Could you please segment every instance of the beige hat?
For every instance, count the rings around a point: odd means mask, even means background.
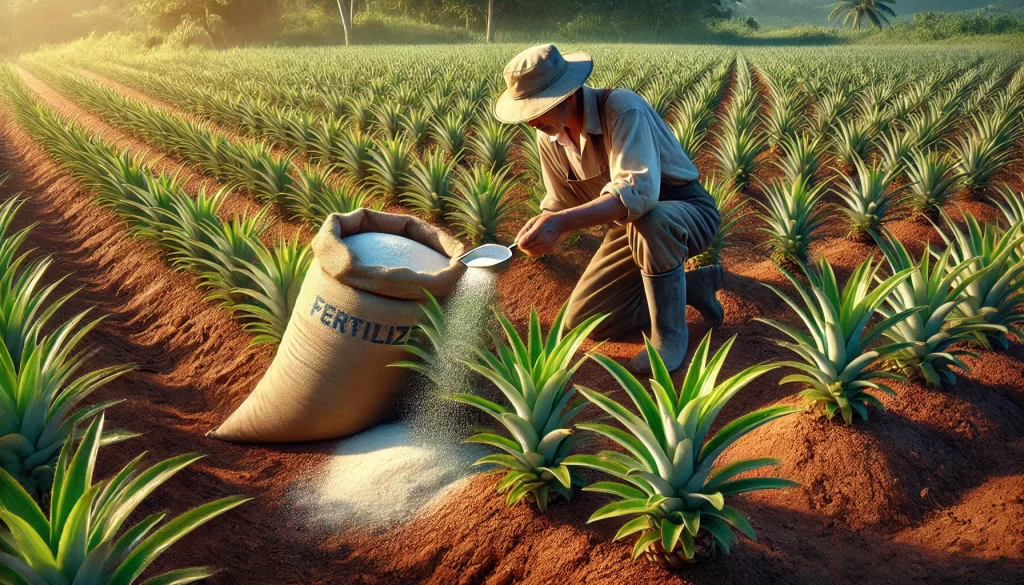
[[[581,52],[561,53],[553,44],[535,46],[525,50],[510,61],[503,73],[508,88],[497,98],[494,110],[495,117],[503,123],[517,123],[533,119],[549,111],[582,86],[592,71],[594,65],[589,54]]]

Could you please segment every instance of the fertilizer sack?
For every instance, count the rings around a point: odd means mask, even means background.
[[[464,250],[461,244],[420,219],[362,209],[354,212],[329,216],[312,242],[314,260],[300,290],[294,310],[270,368],[249,397],[211,436],[224,440],[243,442],[292,442],[339,438],[367,429],[389,416],[405,377],[406,370],[387,366],[408,357],[404,346],[423,317],[418,305],[425,299],[424,289],[440,299],[447,296],[464,272],[465,267],[458,259]]]

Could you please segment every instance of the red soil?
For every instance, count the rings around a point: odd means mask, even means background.
[[[63,175],[4,114],[0,115],[0,167],[14,171],[4,195],[23,190],[28,201],[18,218],[21,225],[39,221],[30,243],[59,258],[50,277],[70,272],[65,288],[81,287],[66,313],[94,305],[111,316],[90,337],[102,350],[95,365],[133,361],[139,369],[104,389],[96,399],[128,398],[109,413],[110,424],[147,434],[103,450],[101,478],[144,449],[156,459],[192,450],[210,454],[144,503],[142,514],[165,508],[175,512],[214,498],[241,492],[257,499],[192,534],[163,557],[157,569],[199,564],[225,567],[211,583],[534,584],[713,583],[1022,583],[1024,577],[1024,349],[1018,344],[1006,353],[987,352],[969,362],[974,372],[946,391],[898,384],[899,397],[884,399],[888,412],[872,411],[870,421],[848,428],[798,414],[761,428],[725,453],[727,458],[776,457],[782,462],[778,474],[801,481],[802,488],[737,497],[734,504],[749,515],[760,542],[742,541],[733,554],[678,573],[629,559],[630,542],[611,542],[617,523],[585,524],[590,514],[608,500],[602,495],[583,494],[571,504],[556,502],[545,516],[522,504],[509,510],[493,492],[494,477],[479,477],[428,515],[380,533],[341,532],[323,539],[289,509],[289,488],[322,465],[333,444],[240,447],[205,438],[202,434],[222,421],[252,390],[272,358],[272,348],[249,346],[250,338],[224,311],[202,301],[191,277],[170,271],[156,247],[130,237],[124,225]],[[726,252],[728,275],[721,296],[728,316],[714,343],[738,335],[725,375],[764,360],[789,357],[768,340],[778,335],[753,319],[762,315],[792,322],[782,302],[757,282],[786,283],[762,252],[745,247]],[[518,259],[499,282],[503,309],[521,326],[533,304],[550,324],[600,238],[585,234],[576,245],[542,261]],[[795,401],[793,388],[778,386],[782,372],[774,372],[746,388],[725,410],[723,421],[766,404]],[[876,248],[844,239],[845,225],[838,218],[813,252],[828,257],[844,276]],[[888,227],[908,242],[929,237],[932,228],[903,218]],[[614,390],[611,380],[600,368],[588,363],[577,381],[602,390]],[[605,344],[602,351],[620,359],[640,349],[634,341]],[[708,329],[692,313],[691,343],[695,345]],[[992,218],[991,206],[964,201],[972,211]]]

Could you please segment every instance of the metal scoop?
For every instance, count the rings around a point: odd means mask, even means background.
[[[470,268],[481,268],[496,273],[506,271],[509,265],[517,244],[514,243],[508,247],[497,244],[485,244],[471,250],[459,257],[460,261]]]

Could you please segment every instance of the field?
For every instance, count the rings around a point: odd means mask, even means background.
[[[221,567],[210,583],[595,583],[1024,583],[1024,195],[1024,68],[1019,50],[970,46],[761,47],[626,45],[581,46],[596,58],[592,86],[634,89],[656,108],[694,159],[724,218],[718,240],[691,264],[723,264],[725,323],[712,334],[713,351],[736,335],[720,378],[768,361],[788,364],[759,375],[725,404],[714,428],[757,409],[776,409],[779,419],[751,429],[723,453],[718,467],[747,458],[777,458],[779,466],[761,474],[799,482],[798,486],[728,496],[758,534],[735,542],[730,553],[676,570],[630,556],[636,536],[616,541],[616,521],[586,522],[611,493],[581,492],[541,513],[529,498],[507,507],[494,474],[475,477],[431,512],[386,529],[318,531],[294,510],[293,484],[324,466],[336,444],[236,445],[205,437],[246,398],[271,363],[312,256],[308,244],[326,214],[368,207],[418,215],[467,242],[510,242],[544,195],[531,129],[498,125],[489,112],[503,85],[501,69],[517,45],[143,51],[91,41],[35,52],[0,67],[0,176],[0,266],[0,331],[11,360],[0,359],[0,385],[27,373],[37,337],[65,323],[96,351],[75,358],[74,341],[52,374],[56,386],[79,369],[106,373],[77,397],[105,413],[106,424],[140,436],[110,436],[97,461],[97,479],[111,476],[144,450],[158,460],[193,452],[205,454],[148,497],[131,518],[219,501],[223,509],[161,556],[146,574],[194,565]],[[533,308],[546,332],[604,235],[587,229],[544,259],[517,258],[498,281],[498,309],[526,336]],[[590,359],[571,379],[636,409],[606,363]],[[19,293],[54,305],[38,331],[12,317]],[[641,337],[602,344],[598,352],[622,363],[642,347]],[[54,473],[24,466],[22,483],[47,492]],[[0,421],[0,464],[22,466],[3,435],[21,424]],[[691,355],[709,330],[691,310]],[[53,433],[30,436],[30,451],[54,442]],[[38,271],[38,286],[11,282],[26,271]],[[676,537],[693,546],[689,516]],[[589,483],[603,478],[592,466],[579,466]],[[598,399],[576,421],[596,419]],[[685,383],[686,367],[673,375],[674,386]],[[10,409],[26,413],[15,392]]]

